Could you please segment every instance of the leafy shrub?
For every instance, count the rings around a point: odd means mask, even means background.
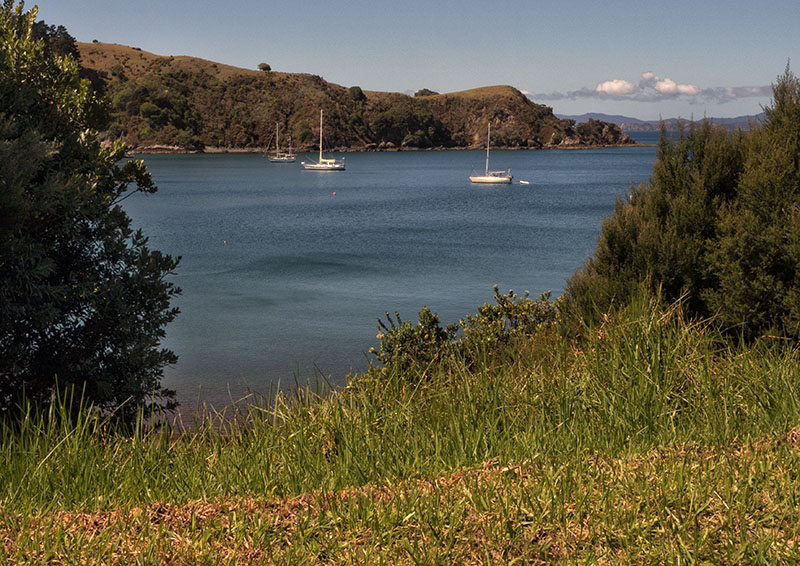
[[[487,303],[478,307],[476,314],[469,314],[458,322],[442,328],[437,314],[425,306],[419,314],[419,320],[416,325],[401,320],[399,313],[395,313],[396,323],[386,312],[387,324],[379,319],[378,323],[380,350],[369,350],[384,367],[405,372],[414,367],[424,369],[428,366],[448,360],[450,355],[455,355],[459,363],[467,363],[485,354],[499,351],[515,344],[516,339],[530,336],[558,321],[560,317],[556,302],[550,302],[550,292],[542,293],[537,300],[532,300],[527,291],[520,298],[511,290],[502,296],[495,285],[494,290],[495,305]],[[410,371],[409,378],[416,374]]]
[[[729,132],[708,122],[691,124],[687,135],[681,130],[675,139],[668,138],[663,128],[652,178],[646,186],[632,188],[627,200],[618,200],[614,214],[604,221],[594,256],[568,281],[565,297],[568,310],[581,317],[590,317],[616,303],[626,303],[641,280],[662,290],[665,301],[673,301],[687,293],[686,308],[692,316],[704,318],[714,315],[724,326],[748,339],[774,332],[795,339],[800,338],[800,153],[800,81],[787,69],[773,87],[773,105],[765,109],[765,122],[746,131]]]
[[[143,141],[152,139],[155,135],[155,132],[151,126],[146,123],[140,125],[138,132],[138,138]]]
[[[559,320],[559,313],[556,302],[550,302],[551,291],[544,292],[535,300],[531,299],[528,290],[519,298],[512,289],[502,296],[495,284],[494,291],[495,304],[486,303],[478,307],[475,315],[469,314],[458,323],[463,332],[460,342],[461,346],[467,353],[480,345],[492,348],[511,344],[517,338],[532,336],[542,328],[550,325]]]
[[[157,121],[160,117],[162,112],[160,107],[150,102],[145,102],[140,105],[139,111],[142,117],[153,120]]]
[[[357,102],[362,102],[366,100],[366,96],[363,91],[359,86],[353,86],[348,89],[348,95],[352,101]]]
[[[313,138],[313,132],[307,123],[301,121],[297,126],[294,137],[302,144],[306,143]]]
[[[190,131],[184,130],[180,130],[175,137],[175,141],[178,146],[186,148],[199,146],[200,144],[199,138]]]
[[[166,326],[178,313],[169,303],[179,291],[167,278],[179,261],[147,247],[147,237],[131,228],[131,221],[119,203],[134,192],[152,193],[157,190],[141,161],[122,161],[125,149],[118,141],[107,148],[101,147],[95,133],[106,124],[104,106],[79,74],[77,62],[70,56],[47,56],[42,42],[32,41],[30,34],[36,11],[24,12],[22,3],[5,2],[0,9],[0,132],[0,176],[3,194],[0,204],[0,410],[14,410],[24,395],[37,404],[46,405],[58,389],[77,386],[97,408],[110,409],[121,406],[120,418],[133,419],[140,408],[174,407],[174,392],[162,387],[163,367],[178,360],[173,352],[159,347]]]
[[[438,92],[425,88],[424,88],[420,90],[416,92],[415,91],[414,97],[418,97],[431,96],[439,94]]]
[[[450,135],[441,123],[434,116],[430,110],[418,104],[411,105],[405,102],[398,102],[374,117],[371,124],[371,128],[375,134],[377,140],[394,143],[396,145],[405,145],[415,147],[429,147],[439,145],[445,145],[450,139]]]
[[[380,351],[373,349],[369,351],[376,356],[378,362],[387,367],[392,367],[403,371],[414,365],[425,365],[436,359],[446,348],[456,329],[442,329],[438,315],[425,306],[419,313],[419,322],[414,326],[410,321],[403,322],[396,311],[394,322],[390,314],[386,312],[387,324],[378,319],[378,333],[377,337],[380,341]]]

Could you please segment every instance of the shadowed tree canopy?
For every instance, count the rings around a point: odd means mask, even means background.
[[[55,56],[64,56],[69,55],[76,59],[80,58],[75,38],[71,36],[63,25],[56,26],[52,25],[48,25],[43,21],[38,21],[33,24],[32,31],[32,36],[34,40],[43,41],[43,45],[44,55],[48,57]]]
[[[662,129],[653,175],[648,185],[632,188],[628,199],[617,201],[615,213],[605,221],[593,257],[569,280],[565,296],[568,307],[587,317],[616,303],[625,303],[642,280],[661,290],[666,301],[688,294],[687,307],[697,317],[713,317],[736,335],[749,340],[765,335],[779,335],[796,341],[800,336],[800,82],[787,67],[773,86],[773,101],[766,109],[763,124],[753,124],[749,130],[731,132],[706,122],[690,125],[688,133],[681,129],[674,138]]]
[[[135,193],[154,193],[156,189],[142,162],[121,160],[125,151],[121,143],[102,149],[94,133],[105,125],[105,110],[86,81],[79,78],[77,63],[68,50],[63,56],[34,34],[35,9],[26,12],[22,3],[5,0],[0,11],[0,407],[7,409],[17,406],[23,396],[46,405],[56,389],[74,386],[100,409],[109,410],[122,406],[118,414],[128,420],[139,408],[174,407],[174,393],[160,386],[164,366],[177,360],[173,352],[159,347],[165,327],[178,313],[169,301],[179,290],[166,279],[178,261],[147,247],[147,237],[135,230],[119,202]],[[65,29],[58,27],[54,34],[68,38]]]

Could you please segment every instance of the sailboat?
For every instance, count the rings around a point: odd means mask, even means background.
[[[295,155],[291,151],[291,139],[289,143],[289,148],[288,152],[281,152],[279,145],[279,123],[276,122],[276,150],[274,154],[270,154],[268,158],[270,162],[279,163],[290,163],[295,162]]]
[[[318,162],[301,162],[303,167],[308,170],[331,171],[338,171],[345,170],[345,166],[344,159],[339,160],[332,158],[323,158],[322,154],[323,136],[322,132],[323,116],[323,111],[320,109],[320,130],[319,153]]]
[[[512,176],[509,169],[505,171],[489,171],[489,160],[490,138],[491,125],[489,122],[487,136],[486,160],[485,173],[481,176],[470,176],[469,178],[472,183],[497,184],[510,184],[512,181]]]

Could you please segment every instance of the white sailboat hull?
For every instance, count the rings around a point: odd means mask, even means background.
[[[301,164],[304,169],[309,169],[313,171],[344,171],[344,160],[330,159],[322,159],[318,164],[312,161],[308,162],[302,161]]]
[[[295,162],[295,155],[273,155],[268,158],[270,162],[277,163],[290,163]]]
[[[469,179],[472,183],[495,184],[511,184],[513,177],[510,173],[504,172],[499,175],[491,173],[487,175],[475,176],[470,176]]]
[[[307,170],[328,171],[341,171],[345,170],[345,166],[344,162],[338,162],[332,163],[301,162],[302,166]]]

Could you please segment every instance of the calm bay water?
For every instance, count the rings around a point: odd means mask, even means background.
[[[492,168],[512,168],[513,186],[470,185],[467,175],[483,170],[483,151],[347,153],[345,172],[305,172],[299,164],[274,164],[253,154],[157,155],[143,157],[160,190],[153,196],[136,195],[125,202],[128,213],[150,238],[151,247],[183,258],[173,281],[184,290],[177,302],[182,314],[168,327],[165,345],[180,356],[179,364],[166,369],[164,384],[177,390],[181,403],[192,408],[200,400],[221,406],[249,391],[267,393],[278,384],[304,383],[318,372],[334,384],[343,384],[347,373],[367,369],[367,349],[376,345],[376,319],[388,311],[414,322],[423,304],[437,312],[444,324],[457,320],[492,298],[492,286],[537,294],[548,289],[559,296],[567,279],[592,252],[602,219],[613,211],[615,197],[627,194],[630,184],[648,180],[655,157],[655,147],[560,151],[493,151]],[[638,139],[647,143],[656,140],[647,133]]]

